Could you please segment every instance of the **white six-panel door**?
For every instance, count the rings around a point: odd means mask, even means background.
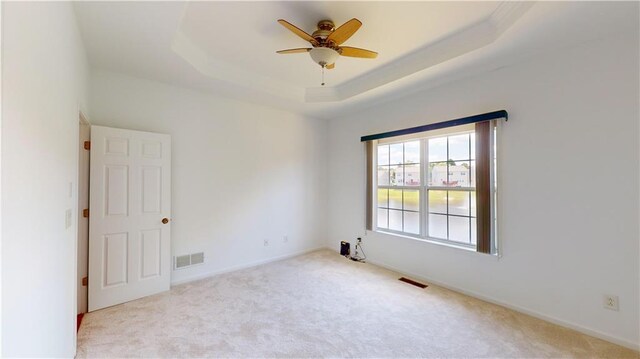
[[[169,135],[97,126],[92,126],[91,132],[90,185],[90,216],[88,306],[91,311],[118,304],[167,290],[170,286],[170,225],[171,197],[170,188],[171,144]]]

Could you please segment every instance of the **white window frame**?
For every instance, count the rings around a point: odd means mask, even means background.
[[[468,133],[475,133],[475,129],[452,129],[435,131],[431,134],[425,133],[374,141],[373,161],[375,174],[373,178],[373,199],[372,203],[373,229],[377,232],[439,244],[452,247],[475,251],[477,245],[464,243],[446,239],[428,236],[429,221],[428,208],[428,194],[430,190],[461,191],[465,192],[476,191],[475,185],[470,187],[429,186],[427,181],[429,168],[428,163],[428,140],[434,138],[448,137]],[[378,178],[377,174],[378,164],[378,146],[409,142],[420,140],[420,150],[421,182],[420,186],[394,186],[390,185],[378,187]],[[384,228],[378,228],[378,188],[405,190],[418,190],[420,201],[419,213],[420,219],[420,234],[416,234]],[[499,148],[501,121],[496,121],[495,132],[491,131],[490,161],[491,211],[493,220],[491,222],[491,232],[492,254],[497,255],[501,246],[498,240],[498,222],[499,213],[497,207],[497,194],[496,181],[499,176],[499,150],[495,151],[494,148]],[[495,164],[492,158],[496,159]]]

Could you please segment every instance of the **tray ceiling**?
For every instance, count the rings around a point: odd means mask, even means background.
[[[328,117],[420,89],[510,64],[538,52],[596,38],[608,32],[624,31],[632,28],[635,20],[629,10],[635,4],[611,6],[603,3],[465,2],[292,2],[215,2],[77,2],[75,6],[82,35],[92,67],[201,90],[320,117]],[[343,45],[372,49],[380,53],[376,60],[340,57],[335,69],[326,71],[327,86],[320,88],[321,70],[306,54],[278,55],[275,50],[307,46],[305,42],[278,24],[275,20],[283,18],[311,33],[320,19],[331,19],[338,25],[353,17],[360,19],[364,26]]]

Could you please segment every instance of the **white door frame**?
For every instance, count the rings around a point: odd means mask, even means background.
[[[78,206],[76,211],[77,225],[77,235],[76,254],[77,260],[76,279],[76,287],[78,291],[76,295],[77,299],[77,314],[88,312],[88,300],[87,285],[83,283],[83,278],[88,278],[88,253],[89,219],[83,216],[83,210],[89,208],[89,151],[84,148],[84,141],[90,141],[91,124],[81,110],[79,115],[78,146],[78,177],[76,189]],[[83,131],[83,126],[89,131]]]

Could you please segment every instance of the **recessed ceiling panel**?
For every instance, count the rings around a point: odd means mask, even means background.
[[[525,2],[480,2],[476,1],[426,2],[377,1],[367,2],[318,1],[256,2],[176,2],[148,1],[140,2],[89,1],[74,3],[75,12],[94,77],[124,74],[323,118],[330,118],[403,96],[409,93],[514,64],[540,53],[553,51],[613,34],[619,36],[638,33],[638,2]],[[276,50],[308,46],[304,41],[276,22],[280,17],[311,33],[320,19],[331,19],[337,26],[354,17],[360,19],[364,25],[343,45],[365,48],[380,52],[376,60],[340,57],[334,70],[326,71],[326,86],[320,87],[320,69],[307,54],[277,55]]]
[[[332,20],[338,26],[354,17],[362,21],[364,25],[342,45],[371,49],[379,53],[378,59],[338,58],[335,69],[325,71],[327,86],[337,86],[418,50],[450,34],[471,26],[488,17],[498,6],[499,2],[288,2],[192,2],[187,5],[179,27],[181,32],[208,56],[218,62],[224,62],[260,76],[266,76],[293,86],[305,88],[319,87],[321,80],[321,68],[312,61],[307,53],[283,55],[276,54],[276,50],[307,47],[307,43],[277,23],[278,18],[285,19],[309,33],[315,31],[317,22],[324,19]]]

